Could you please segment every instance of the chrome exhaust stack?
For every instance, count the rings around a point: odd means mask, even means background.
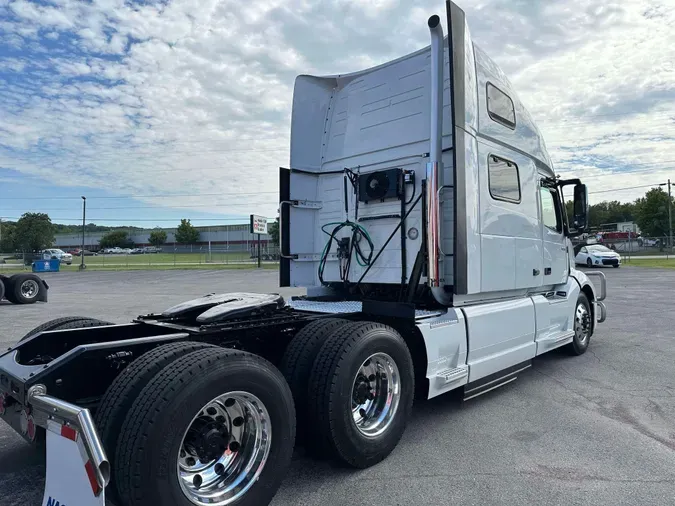
[[[444,289],[441,250],[441,219],[439,194],[443,186],[442,179],[443,172],[442,153],[443,74],[444,56],[443,44],[444,40],[443,31],[439,16],[435,15],[429,18],[428,23],[431,40],[431,118],[429,162],[426,167],[426,203],[428,270],[428,284],[435,299],[441,304],[445,305],[449,304],[449,298]]]

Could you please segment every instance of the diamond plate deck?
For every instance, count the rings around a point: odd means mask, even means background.
[[[301,311],[329,314],[338,314],[357,313],[362,311],[362,302],[358,301],[319,301],[297,300],[288,300],[287,305],[296,310]],[[415,310],[415,318],[418,319],[438,316],[444,313],[439,310]]]

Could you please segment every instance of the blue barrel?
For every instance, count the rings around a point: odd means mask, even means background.
[[[47,260],[37,260],[32,263],[32,272],[60,272],[60,259],[49,259]]]

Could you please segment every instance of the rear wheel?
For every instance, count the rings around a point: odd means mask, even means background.
[[[214,350],[208,349],[194,352],[171,363],[152,379],[139,395],[128,414],[120,431],[115,466],[117,488],[123,504],[130,506],[153,504],[184,506],[204,504],[247,506],[262,506],[270,503],[289,467],[293,450],[295,430],[295,412],[291,392],[281,373],[261,357],[238,351],[224,349]]]
[[[364,468],[374,465],[386,458],[397,445],[404,431],[411,413],[414,395],[414,370],[412,358],[404,340],[393,328],[379,323],[357,322],[339,327],[326,341],[316,358],[310,378],[309,420],[315,439],[317,448],[353,467]]]
[[[292,392],[296,408],[297,430],[297,441],[306,443],[307,401],[309,379],[314,361],[326,338],[337,328],[348,323],[348,320],[336,318],[326,318],[313,321],[300,330],[289,344],[283,357],[280,368],[286,379]]]
[[[142,390],[150,381],[153,377],[168,365],[181,357],[198,350],[206,348],[221,349],[205,343],[189,342],[177,342],[160,346],[140,356],[124,369],[108,387],[96,411],[95,420],[98,431],[110,462],[114,463],[119,434],[128,411]],[[115,485],[108,486],[109,496],[115,503],[117,498],[115,494]]]
[[[12,282],[13,302],[19,304],[31,304],[36,302],[39,300],[41,291],[43,288],[42,280],[37,276],[33,274],[19,274],[12,277]]]
[[[5,289],[5,299],[12,303],[16,304],[16,300],[14,296],[13,281],[14,276],[8,277],[4,276],[0,276],[0,279],[4,285]]]

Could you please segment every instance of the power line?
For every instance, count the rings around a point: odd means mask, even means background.
[[[656,183],[658,184],[643,185],[628,187],[610,189],[591,192],[589,192],[589,195],[592,194],[604,193],[620,191],[626,190],[643,188],[652,187],[663,186],[667,184],[665,183]]]
[[[196,193],[174,194],[122,194],[118,196],[97,196],[87,197],[88,200],[101,199],[114,199],[137,198],[162,198],[185,197],[219,196],[251,196],[267,194],[278,194],[277,190],[261,192],[241,193]],[[81,196],[58,196],[54,197],[31,197],[28,199],[25,197],[2,197],[2,200],[65,200],[74,199],[81,200]]]
[[[97,222],[173,222],[180,221],[180,218],[166,219],[111,219],[87,218],[88,223]],[[200,218],[194,219],[190,218],[190,221],[195,223],[204,221],[215,222],[234,221],[240,224],[246,224],[247,218],[203,218],[205,219]],[[62,218],[50,217],[51,220],[56,221],[73,221],[81,223],[83,217],[73,218]],[[22,217],[2,216],[1,219],[6,220],[18,220]],[[267,217],[268,220],[276,220],[276,218]]]

